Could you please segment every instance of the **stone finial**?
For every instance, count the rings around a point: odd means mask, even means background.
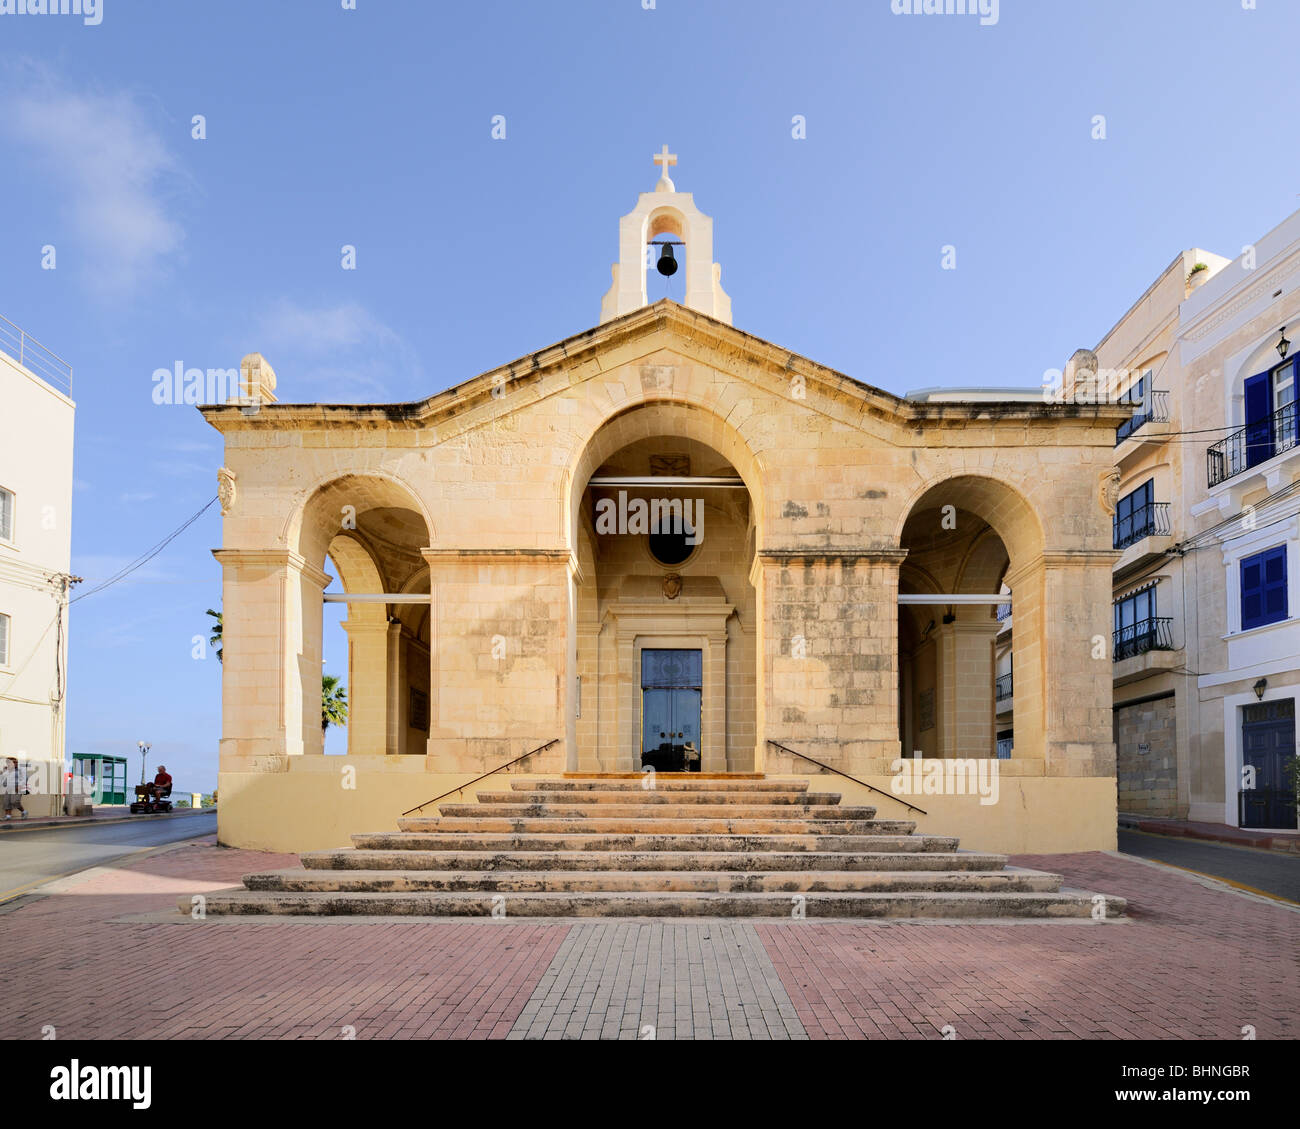
[[[1082,348],[1076,350],[1067,363],[1063,373],[1062,392],[1066,402],[1093,402],[1092,397],[1096,390],[1096,381],[1099,364],[1096,352]]]
[[[243,357],[240,364],[241,380],[241,398],[249,404],[274,403],[277,399],[275,394],[276,376],[272,367],[262,354],[254,352]]]

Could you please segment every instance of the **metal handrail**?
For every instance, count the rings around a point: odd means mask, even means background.
[[[910,810],[918,812],[923,815],[929,814],[925,810],[911,804],[888,792],[883,791],[836,768],[771,739],[767,739],[767,743],[781,750],[808,761],[870,790],[902,804]]]
[[[532,755],[543,751],[558,743],[559,739],[553,739],[538,747],[525,753],[518,757],[471,780],[401,814],[407,816],[447,797],[462,791],[467,787],[508,768]]]
[[[1164,502],[1152,501],[1134,509],[1122,519],[1117,514],[1113,519],[1113,549],[1123,549],[1148,536],[1168,535],[1171,529],[1170,518],[1170,503]]]
[[[1001,701],[1012,698],[1013,694],[1013,673],[1009,672],[996,677],[995,682],[995,701]]]
[[[1171,629],[1172,617],[1149,617],[1113,631],[1112,660],[1116,662],[1155,650],[1173,650]]]
[[[53,387],[67,395],[71,395],[72,377],[72,366],[6,318],[0,315],[0,349],[14,358],[21,365]]]
[[[1297,404],[1293,402],[1284,405],[1269,415],[1240,428],[1207,448],[1207,487],[1212,488],[1220,483],[1295,447],[1300,444],[1300,426],[1297,419]]]
[[[1117,446],[1149,422],[1169,422],[1170,417],[1169,413],[1170,395],[1168,390],[1157,389],[1153,387],[1147,391],[1146,395],[1142,401],[1127,401],[1121,398],[1118,402],[1122,404],[1130,403],[1142,405],[1143,409],[1122,423],[1117,427],[1115,445]]]

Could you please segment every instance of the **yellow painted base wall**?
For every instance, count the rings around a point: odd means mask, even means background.
[[[473,774],[437,774],[425,772],[423,758],[397,761],[386,757],[294,757],[287,772],[221,772],[219,778],[218,837],[223,846],[291,853],[351,846],[351,833],[397,830],[397,819],[403,811],[473,779]],[[958,836],[961,848],[1012,853],[1061,853],[1116,849],[1116,779],[1000,776],[998,803],[981,806],[978,796],[923,795],[903,797],[928,812],[923,816],[910,813],[899,802],[832,775],[795,775],[788,779],[811,780],[810,791],[841,793],[843,804],[876,806],[878,818],[916,819],[919,832]],[[479,791],[504,791],[520,779],[557,779],[555,775],[498,774],[465,789],[445,802],[468,801]],[[889,777],[869,777],[868,782],[888,793]],[[355,787],[346,787],[345,767],[355,769]],[[431,807],[422,814],[437,814]]]

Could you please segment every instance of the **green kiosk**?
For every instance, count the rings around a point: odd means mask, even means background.
[[[95,796],[100,805],[123,805],[127,803],[127,758],[93,753],[72,753],[72,769],[67,785],[68,796]]]

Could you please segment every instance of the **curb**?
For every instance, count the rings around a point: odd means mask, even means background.
[[[1226,845],[1294,857],[1300,853],[1300,840],[1281,839],[1271,836],[1256,838],[1245,836],[1236,836],[1229,833],[1219,834],[1200,832],[1155,821],[1121,818],[1118,825],[1120,830],[1132,831],[1160,837]]]
[[[146,820],[164,821],[179,818],[186,818],[216,812],[218,808],[214,806],[210,808],[194,809],[149,815],[144,814],[117,816],[103,818],[89,817],[66,817],[59,819],[6,821],[0,820],[0,837],[7,832],[109,826]]]

